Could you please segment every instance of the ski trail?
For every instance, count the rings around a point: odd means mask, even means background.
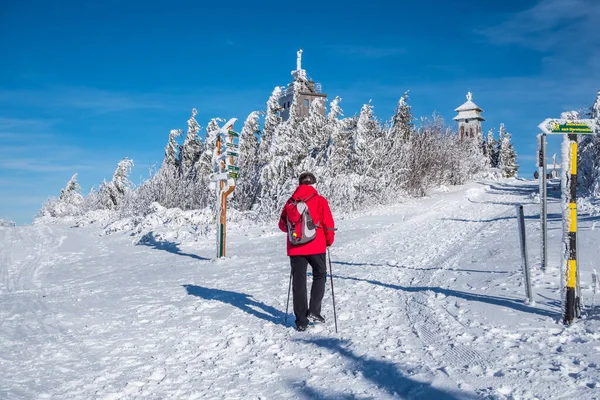
[[[2,259],[7,261],[1,267],[6,290],[1,293],[0,300],[2,307],[0,326],[3,333],[3,347],[1,363],[7,366],[6,379],[15,382],[23,382],[13,390],[20,397],[29,398],[32,390],[41,396],[48,387],[58,387],[66,375],[75,371],[90,368],[89,353],[62,320],[64,315],[60,305],[64,300],[66,292],[44,286],[46,269],[55,267],[56,253],[65,240],[65,236],[57,236],[54,227],[45,226],[12,227],[3,238],[7,243],[19,243],[20,247],[12,246],[3,247]],[[32,385],[26,385],[19,377],[18,371],[24,367],[33,368],[38,371],[36,382]],[[45,368],[49,363],[58,364],[59,368]]]
[[[0,243],[3,243],[0,247],[0,293],[10,291],[9,267],[12,265],[12,260],[11,256],[13,244],[19,240],[16,236],[17,228],[0,228]]]
[[[454,265],[480,241],[480,235],[490,229],[498,229],[511,214],[511,207],[473,203],[451,197],[443,202],[444,207],[431,207],[421,214],[413,214],[399,223],[392,223],[379,233],[371,236],[359,245],[367,248],[358,257],[348,256],[349,261],[339,263],[338,271],[345,269],[350,276],[344,277],[359,283],[353,285],[355,290],[373,292],[373,298],[367,305],[351,304],[349,308],[357,308],[370,315],[369,321],[361,321],[358,313],[352,312],[348,315],[342,310],[340,314],[343,321],[352,320],[359,325],[376,323],[379,328],[396,321],[405,326],[400,335],[401,340],[411,353],[406,358],[410,361],[422,360],[430,371],[442,371],[452,379],[452,370],[466,367],[484,371],[489,367],[486,357],[468,344],[473,340],[468,329],[436,304],[434,293],[427,288],[439,287],[438,276]],[[457,229],[457,219],[464,219],[467,214],[471,219],[483,214],[486,218],[498,220],[489,224],[473,223]],[[396,314],[407,317],[389,321],[392,315],[376,314],[379,310],[396,309]],[[363,260],[386,258],[381,254],[390,254],[388,263],[374,265]],[[439,232],[448,232],[448,240],[439,241]],[[352,303],[351,297],[341,294],[343,301]],[[393,296],[382,296],[383,292],[389,292]],[[495,195],[502,201],[508,197]],[[386,344],[386,337],[381,337],[381,342]],[[365,342],[370,336],[364,336]]]

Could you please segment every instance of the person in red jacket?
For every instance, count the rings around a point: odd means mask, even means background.
[[[287,253],[290,259],[293,281],[293,304],[297,330],[302,331],[306,330],[310,320],[321,322],[326,321],[321,315],[321,306],[326,284],[326,249],[333,244],[335,231],[333,217],[327,200],[315,190],[316,178],[311,172],[303,172],[299,178],[299,185],[284,207],[279,222],[279,229],[287,233],[287,214],[288,206],[291,202],[301,200],[305,202],[314,223],[317,227],[316,237],[307,243],[296,245],[287,240]],[[307,300],[306,273],[308,264],[312,266],[313,278],[309,305]]]

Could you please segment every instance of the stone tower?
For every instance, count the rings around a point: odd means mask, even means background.
[[[469,91],[466,96],[467,100],[464,104],[454,110],[459,114],[452,119],[458,122],[458,128],[460,139],[469,138],[481,137],[482,131],[481,122],[486,120],[480,114],[484,111],[472,101],[472,93]]]
[[[281,109],[280,115],[285,122],[289,117],[291,107],[294,101],[297,101],[298,108],[296,109],[300,118],[308,117],[311,103],[315,100],[321,98],[326,99],[327,95],[322,93],[321,87],[321,83],[316,83],[308,77],[306,70],[302,69],[302,48],[297,53],[297,63],[296,70],[291,72],[293,79],[282,92],[279,102]],[[298,99],[294,99],[294,85],[297,82],[299,86]]]

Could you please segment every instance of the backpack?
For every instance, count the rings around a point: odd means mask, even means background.
[[[299,245],[307,243],[315,239],[319,225],[320,224],[315,224],[306,203],[310,199],[314,196],[314,194],[303,200],[290,198],[286,205],[286,223],[289,242],[293,245]]]

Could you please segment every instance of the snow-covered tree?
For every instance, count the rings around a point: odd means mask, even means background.
[[[340,174],[344,174],[347,170],[350,156],[352,149],[352,141],[353,133],[356,128],[356,118],[347,118],[339,121],[338,116],[343,116],[343,111],[339,105],[341,98],[337,97],[330,103],[330,111],[328,115],[326,129],[329,133],[330,140],[327,146],[326,152],[327,161],[325,171],[327,175],[333,178]]]
[[[488,131],[486,143],[486,152],[488,159],[489,166],[492,168],[497,168],[499,159],[498,146],[498,142],[495,140],[493,128]]]
[[[320,98],[311,101],[310,107],[309,116],[300,123],[299,132],[300,140],[305,141],[309,156],[316,159],[319,154],[326,146],[330,136],[330,132],[326,128],[328,120],[325,116],[325,100]]]
[[[119,162],[117,167],[110,182],[104,181],[100,186],[98,192],[98,199],[101,204],[101,208],[115,210],[120,206],[122,206],[125,199],[129,201],[129,196],[134,185],[129,181],[128,176],[133,165],[133,160],[126,157]]]
[[[226,121],[222,118],[214,118],[209,121],[206,130],[206,136],[202,146],[203,149],[202,154],[198,163],[198,175],[205,178],[213,172],[212,160],[214,151],[218,137],[218,132],[220,128],[219,124]]]
[[[590,116],[591,118],[596,120],[597,122],[597,127],[599,135],[600,133],[600,91],[599,89],[597,96],[597,97],[594,103],[591,107],[590,112]]]
[[[516,153],[513,146],[511,142],[511,134],[507,132],[503,124],[501,124],[499,131],[500,138],[499,147],[499,164],[498,166],[501,170],[503,177],[514,177],[517,175],[519,167],[516,163]]]
[[[281,94],[281,87],[276,86],[267,102],[267,109],[265,115],[264,127],[260,139],[259,152],[262,163],[267,163],[271,157],[271,147],[276,139],[278,128],[282,121],[281,117],[279,115],[281,108],[278,101]]]
[[[177,138],[183,135],[182,129],[175,129],[170,131],[169,139],[167,144],[165,148],[165,153],[164,164],[170,166],[174,167],[178,166],[178,159],[180,148],[181,146],[177,143]]]
[[[71,178],[66,185],[61,191],[58,199],[50,198],[43,204],[38,214],[40,216],[61,217],[66,216],[74,216],[82,214],[85,212],[84,205],[84,197],[80,194],[81,189],[77,181],[78,174],[76,172]]]
[[[381,154],[377,152],[379,148],[381,137],[381,126],[379,122],[375,117],[372,104],[370,102],[362,107],[356,123],[356,128],[353,135],[352,142],[352,150],[349,159],[350,167],[354,173],[360,177],[357,181],[358,185],[358,201],[362,202],[372,198],[379,189],[378,184],[380,183],[378,172],[383,166],[382,163]]]
[[[260,192],[259,171],[260,173],[260,161],[258,155],[259,144],[256,135],[260,133],[259,122],[260,112],[254,111],[246,119],[239,138],[239,150],[238,165],[240,168],[240,177],[237,182],[237,186],[236,191],[233,197],[233,204],[240,210],[250,210],[255,203]]]
[[[394,141],[399,140],[406,142],[414,132],[414,126],[413,122],[414,118],[411,112],[411,107],[408,103],[408,92],[407,90],[399,100],[395,113],[392,119],[391,127],[389,130],[390,134],[389,135],[390,139]]]
[[[194,167],[199,159],[202,151],[202,144],[198,135],[198,133],[201,129],[195,118],[197,111],[194,107],[192,114],[188,122],[188,128],[185,140],[180,153],[181,158],[180,163],[184,176],[194,179],[195,178]]]
[[[596,120],[596,135],[579,135],[584,136],[579,143],[578,162],[578,185],[580,185],[584,194],[590,195],[596,197],[600,197],[600,90],[589,112],[588,117]]]
[[[337,96],[330,102],[329,111],[329,112],[327,116],[329,122],[334,122],[338,121],[338,118],[344,115],[342,109],[339,104],[342,100],[341,97]]]
[[[131,170],[134,165],[133,160],[126,157],[120,161],[113,175],[112,182],[118,194],[123,195],[134,185],[131,182],[128,178],[129,174]]]

